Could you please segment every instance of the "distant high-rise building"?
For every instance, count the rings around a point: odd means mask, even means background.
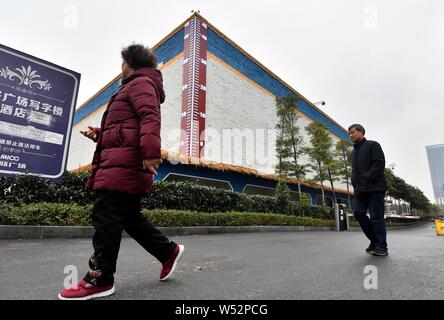
[[[426,146],[429,165],[433,188],[436,203],[443,206],[444,204],[444,144],[440,144],[438,145]]]

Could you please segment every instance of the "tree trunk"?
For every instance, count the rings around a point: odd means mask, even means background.
[[[283,120],[284,122],[284,118],[282,115],[281,122],[281,130],[280,135],[281,145],[281,149],[279,153],[279,177],[282,177],[282,144],[284,132],[284,125]]]
[[[298,181],[298,186],[299,198],[299,202],[302,202],[302,198],[301,185],[299,181],[299,178]]]
[[[293,154],[295,169],[298,165],[298,159],[297,152],[296,139],[293,133],[291,134],[293,149]],[[298,188],[300,203],[302,200],[302,195],[300,183],[300,176],[295,171],[295,175],[298,181]]]
[[[330,168],[328,168],[329,181],[330,181],[331,186],[334,198],[334,203],[337,204],[337,200],[334,188],[333,181]]]
[[[350,210],[352,209],[351,202],[350,192],[349,185],[348,167],[347,160],[346,150],[344,148],[343,150],[343,157],[345,168],[345,175],[347,190],[348,202],[348,206]]]
[[[325,205],[325,199],[324,188],[322,180],[321,182],[321,186],[322,198],[322,203],[324,207]]]
[[[321,186],[322,196],[322,201],[324,207],[325,205],[325,196],[323,183],[322,166],[320,162],[321,161],[318,161],[319,174],[319,178]]]
[[[348,203],[348,206],[349,210],[352,210],[351,201],[349,186],[348,179],[346,184],[347,186]]]

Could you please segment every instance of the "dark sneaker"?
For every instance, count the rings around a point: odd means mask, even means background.
[[[371,253],[375,256],[387,256],[388,254],[388,250],[386,249],[379,248],[375,248]]]
[[[184,251],[184,246],[182,245],[177,245],[173,252],[166,262],[162,264],[162,269],[160,275],[160,281],[163,281],[168,279],[173,273],[176,267],[177,263],[181,257]]]
[[[372,252],[375,248],[375,245],[371,244],[370,244],[368,248],[365,250],[367,252],[365,253],[372,254]]]
[[[89,276],[85,277],[89,280],[87,281],[84,279],[80,281],[77,285],[63,290],[59,293],[58,298],[62,300],[87,300],[111,295],[115,292],[114,284],[106,285],[98,285],[97,282],[98,275],[96,271],[90,271]]]

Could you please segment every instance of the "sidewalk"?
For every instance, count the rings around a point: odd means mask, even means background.
[[[32,226],[0,225],[0,239],[43,239],[66,238],[92,238],[94,234],[94,228],[91,226]],[[193,235],[219,234],[228,233],[274,232],[287,232],[310,231],[335,231],[334,227],[293,226],[200,226],[198,227],[157,227],[161,232],[168,236]],[[427,222],[426,221],[402,226],[388,227],[388,229],[400,229],[415,227]],[[349,231],[360,231],[360,227],[351,227]],[[123,231],[123,237],[128,237],[127,233]]]
[[[375,257],[364,252],[369,242],[361,232],[276,232],[196,235],[169,237],[174,241],[185,245],[185,252],[173,277],[167,282],[159,282],[160,263],[131,238],[122,239],[117,267],[115,295],[104,299],[109,300],[159,300],[268,299],[272,300],[315,299],[444,299],[444,291],[438,277],[442,271],[444,237],[437,237],[432,223],[414,228],[389,230],[388,237],[390,255],[386,257]],[[35,240],[0,240],[0,270],[1,276],[0,299],[12,300],[33,299],[56,299],[68,274],[64,273],[67,266],[76,266],[80,278],[88,269],[87,261],[92,252],[91,239],[39,239]],[[364,286],[364,281],[369,274],[364,269],[370,265],[378,268],[378,289],[367,290]]]

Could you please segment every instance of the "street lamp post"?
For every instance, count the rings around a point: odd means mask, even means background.
[[[317,105],[322,105],[322,106],[326,104],[326,102],[324,101],[319,101],[312,104]]]

